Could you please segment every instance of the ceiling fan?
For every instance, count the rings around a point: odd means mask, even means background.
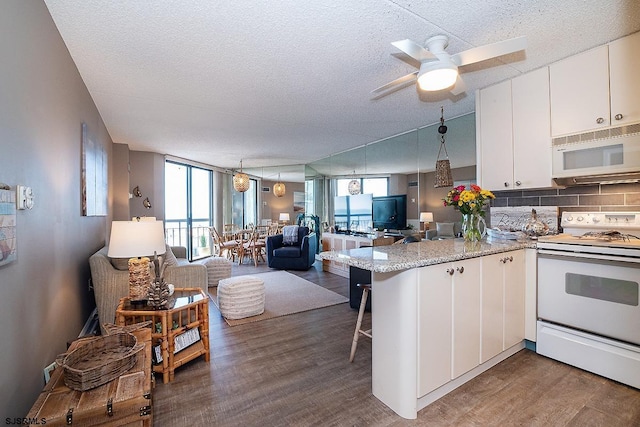
[[[372,93],[380,94],[379,97],[405,87],[417,80],[420,89],[427,91],[437,91],[449,88],[453,95],[457,95],[465,91],[466,87],[459,75],[458,68],[463,66],[526,49],[526,37],[523,36],[473,48],[451,55],[445,51],[448,45],[448,37],[444,35],[439,35],[426,40],[426,49],[408,38],[391,44],[420,63],[418,70],[390,82],[373,90]]]

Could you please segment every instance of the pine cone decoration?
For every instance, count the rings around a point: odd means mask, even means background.
[[[149,290],[148,301],[148,305],[149,305],[155,308],[163,308],[167,303],[169,299],[170,293],[168,284],[161,278],[154,280]]]

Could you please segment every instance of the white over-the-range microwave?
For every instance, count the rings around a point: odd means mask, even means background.
[[[552,150],[552,171],[553,177],[557,183],[563,185],[596,183],[640,181],[640,124],[559,138],[554,138]]]

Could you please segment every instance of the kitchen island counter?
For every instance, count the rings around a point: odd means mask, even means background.
[[[415,419],[419,410],[523,348],[525,329],[525,251],[536,247],[535,241],[464,242],[461,238],[335,251],[326,251],[319,254],[321,259],[336,261],[371,272],[372,373],[372,394],[404,418]]]
[[[432,241],[424,241],[405,244],[397,244],[388,246],[370,247],[339,251],[326,251],[319,254],[320,258],[324,260],[340,261],[348,265],[375,272],[385,273],[450,262],[527,248],[536,248],[535,241],[528,241],[502,240],[490,242],[485,240],[473,243],[458,238]]]

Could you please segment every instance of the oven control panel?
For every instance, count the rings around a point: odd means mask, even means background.
[[[562,213],[561,224],[562,228],[577,228],[600,229],[627,230],[640,230],[640,213],[630,212],[568,212],[566,211]]]

